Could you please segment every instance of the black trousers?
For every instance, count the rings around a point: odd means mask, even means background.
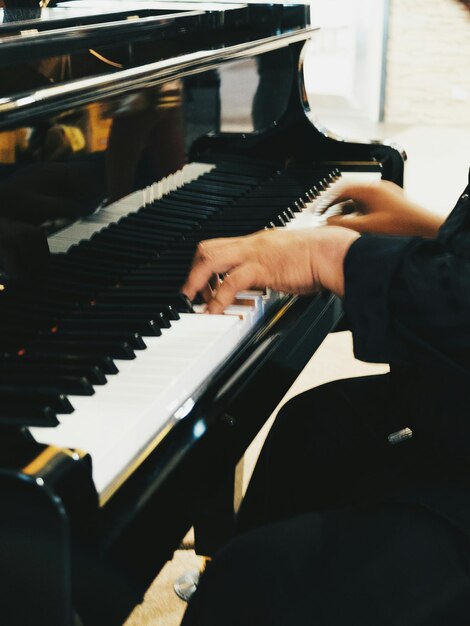
[[[397,415],[390,400],[390,377],[386,375],[334,382],[297,396],[282,409],[264,446],[240,514],[239,523],[240,534],[222,550],[208,569],[183,621],[183,626],[422,626],[470,625],[470,538],[441,516],[412,502],[400,500],[400,493],[411,485],[442,480],[443,466],[421,449],[419,438],[413,438],[395,446],[389,444],[388,435],[406,426]]]

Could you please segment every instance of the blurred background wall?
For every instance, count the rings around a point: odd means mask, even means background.
[[[470,13],[455,0],[310,0],[313,22],[319,24],[321,29],[311,42],[306,65],[306,78],[314,111],[317,98],[322,112],[336,104],[342,110],[371,121],[383,121],[393,124],[419,124],[470,125]]]

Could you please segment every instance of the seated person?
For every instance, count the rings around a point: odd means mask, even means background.
[[[383,182],[343,187],[336,201],[351,200],[359,214],[331,218],[327,227],[302,231],[269,230],[245,237],[201,242],[183,292],[191,299],[201,292],[213,274],[228,273],[217,291],[209,295],[208,313],[221,313],[238,292],[258,285],[297,294],[329,289],[341,298],[352,329],[356,357],[366,361],[390,363],[390,374],[335,382],[303,393],[283,407],[266,441],[239,516],[240,535],[229,543],[209,566],[183,620],[183,626],[421,626],[468,625],[470,618],[470,225],[470,184],[445,222],[408,200],[399,187]]]

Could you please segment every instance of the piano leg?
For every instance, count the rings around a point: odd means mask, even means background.
[[[68,520],[61,502],[42,484],[32,477],[28,478],[12,470],[1,470],[0,475],[0,490],[2,505],[2,514],[0,518],[0,578],[2,582],[0,593],[1,622],[10,626],[24,626],[32,623],[53,626],[73,626],[71,591],[69,536]]]
[[[215,484],[204,481],[198,495],[199,511],[194,521],[194,547],[195,553],[203,558],[200,570],[188,570],[174,582],[174,589],[177,595],[183,600],[189,602],[199,583],[199,579],[207,564],[221,547],[230,540],[234,533],[235,519],[234,503],[236,471],[234,467],[233,471],[229,471]]]
[[[194,523],[195,543],[195,552],[199,555],[206,557],[211,557],[233,536],[235,517],[234,509],[235,477],[235,468],[231,468],[215,485],[203,485],[204,492],[200,495],[203,505]]]

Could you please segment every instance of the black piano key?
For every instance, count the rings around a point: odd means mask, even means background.
[[[126,278],[131,275],[140,275],[151,274],[157,270],[166,271],[173,274],[181,273],[188,270],[190,265],[191,257],[180,259],[163,254],[156,259],[139,267],[133,269],[123,278]]]
[[[228,204],[235,202],[238,198],[243,197],[250,189],[240,191],[233,187],[227,186],[227,188],[220,186],[219,188],[212,186],[205,191],[201,189],[187,189],[174,199],[183,204],[191,203],[195,208],[207,206],[217,210],[222,210]]]
[[[89,345],[94,345],[98,341],[110,343],[127,344],[134,350],[141,350],[147,347],[142,337],[137,332],[123,331],[122,332],[111,330],[71,329],[56,327],[53,332],[49,331],[41,331],[37,333],[37,339],[42,341],[65,342],[63,341],[83,342]]]
[[[258,207],[251,207],[248,209],[244,207],[239,210],[235,209],[224,214],[223,220],[217,222],[217,224],[225,224],[230,225],[234,222],[236,223],[242,222],[251,228],[258,222],[262,224],[268,221],[280,221],[279,225],[284,225],[280,222],[290,221],[294,211],[290,208],[288,210],[283,207],[280,209],[266,209]],[[244,219],[246,215],[248,219]]]
[[[174,244],[169,248],[161,252],[158,258],[161,259],[177,259],[179,262],[184,260],[186,262],[191,260],[193,256],[196,249],[196,245],[197,238],[193,239],[186,236],[184,240],[179,241]],[[152,261],[148,264],[154,263],[156,261]]]
[[[193,210],[195,215],[200,211],[204,211],[204,213],[210,216],[216,214],[226,206],[227,202],[212,204],[208,201],[197,203],[191,199],[186,198],[186,199],[179,198],[179,199],[166,198],[159,201],[160,205],[170,210],[174,207],[177,211],[179,207],[188,210]]]
[[[234,194],[238,193],[239,194],[248,192],[251,190],[256,188],[270,179],[271,175],[266,176],[266,175],[259,176],[256,172],[252,175],[243,172],[239,174],[234,172],[219,170],[219,171],[208,174],[208,178],[203,180],[199,179],[195,182],[199,185],[205,185],[208,187],[215,186],[221,187],[222,191],[226,188]]]
[[[105,285],[116,279],[122,274],[115,271],[109,271],[103,270],[99,267],[92,267],[65,265],[64,264],[60,266],[52,266],[49,268],[48,277],[57,280],[70,278],[74,280],[81,280],[85,282],[100,285]]]
[[[32,335],[38,329],[50,327],[50,324],[46,318],[41,318],[38,316],[32,315],[27,312],[22,312],[18,311],[16,316],[14,311],[10,312],[0,312],[0,337],[8,338],[17,335]]]
[[[92,307],[92,310],[98,314],[104,316],[116,315],[117,316],[125,315],[128,319],[139,318],[145,316],[149,319],[153,319],[153,317],[157,317],[162,313],[170,320],[179,320],[180,316],[177,310],[172,305],[162,305],[146,303],[116,304],[101,302]]]
[[[203,184],[207,184],[207,182],[220,182],[221,185],[230,184],[238,186],[243,188],[257,186],[261,182],[259,177],[245,173],[230,172],[217,169],[208,173]],[[199,181],[195,181],[197,185]]]
[[[184,202],[173,199],[169,196],[166,196],[152,205],[142,208],[138,211],[138,215],[156,215],[165,214],[169,216],[178,215],[186,216],[190,219],[205,219],[209,218],[218,212],[220,208],[210,207],[212,206],[195,205],[189,202]]]
[[[16,385],[0,384],[0,408],[8,407],[26,408],[30,407],[49,406],[57,413],[68,414],[72,413],[74,409],[67,397],[54,387],[30,386],[26,387],[21,384]]]
[[[195,222],[188,227],[179,225],[176,221],[171,230],[168,228],[163,231],[161,221],[156,217],[148,216],[141,216],[130,219],[128,218],[117,223],[110,231],[116,230],[123,233],[133,233],[137,235],[143,236],[158,243],[164,243],[181,237],[185,233],[192,230],[198,230],[200,227],[198,222]]]
[[[152,304],[162,308],[165,304],[170,304],[175,307],[179,304],[178,295],[178,290],[170,288],[166,285],[160,286],[156,283],[152,283],[151,285],[131,284],[122,283],[119,287],[112,288],[101,294],[98,303],[110,302],[123,303],[129,304],[134,301],[137,304]]]
[[[89,298],[100,289],[106,286],[93,280],[93,277],[80,280],[80,279],[71,274],[67,277],[53,276],[48,277],[42,287],[43,293],[56,292],[67,294],[72,293],[84,298]]]
[[[215,225],[209,229],[205,230],[203,237],[200,239],[206,239],[219,238],[228,236],[233,237],[242,236],[251,232],[253,232],[253,229],[247,228],[245,225],[235,226],[228,230],[223,228],[217,228],[217,225]],[[257,230],[261,229],[270,224],[266,222],[263,222],[263,226],[256,229]]]
[[[52,299],[58,299],[61,301],[77,302],[87,300],[94,294],[94,290],[87,286],[82,285],[79,283],[73,283],[65,284],[60,281],[57,282],[51,281],[42,284],[41,289],[42,295]]]
[[[131,223],[139,224],[147,221],[158,225],[162,232],[169,230],[176,230],[181,231],[193,228],[199,222],[194,214],[189,216],[181,215],[181,211],[169,211],[162,209],[156,209],[147,207],[120,219],[116,224]]]
[[[121,282],[122,287],[139,285],[143,288],[165,290],[177,291],[181,287],[185,280],[186,274],[170,275],[169,277],[166,273],[156,272],[155,274],[142,276],[130,276]]]
[[[161,328],[170,328],[172,320],[179,319],[179,314],[177,318],[174,312],[171,314],[163,310],[160,311],[152,310],[152,318],[143,328],[144,332],[149,325],[151,328],[151,332],[147,332],[146,336],[161,336]],[[118,310],[117,306],[113,305],[107,310],[98,310],[96,320],[98,325],[105,325],[106,323],[112,326],[122,313],[122,310]],[[143,311],[135,310],[137,307],[131,305],[128,312],[126,314],[129,321],[128,323],[136,328],[142,326],[141,317]],[[139,334],[145,334],[139,330]]]
[[[82,266],[91,268],[96,267],[96,257],[89,253],[87,247],[75,245],[69,250],[69,258],[72,264],[79,264]],[[113,271],[119,274],[126,271],[128,267],[128,265],[126,261],[109,258],[104,258],[100,259],[99,267],[103,267],[108,270]]]
[[[0,319],[15,319],[22,323],[23,320],[33,324],[36,319],[39,327],[44,323],[52,325],[53,321],[59,318],[83,310],[78,306],[69,307],[65,308],[52,302],[44,302],[43,304],[36,302],[35,303],[17,304],[16,306],[12,306],[3,311],[3,315],[0,315]]]
[[[141,236],[137,233],[133,234],[128,232],[107,231],[102,233],[93,240],[99,244],[97,245],[106,244],[109,246],[113,246],[124,251],[130,251],[137,250],[142,252],[146,258],[150,258],[158,253],[158,250],[168,242],[158,242],[149,238]]]
[[[135,216],[139,218],[152,220],[162,217],[169,219],[177,218],[186,220],[190,224],[196,225],[200,222],[210,218],[213,212],[202,210],[198,210],[194,208],[188,209],[181,207],[175,208],[174,206],[170,209],[163,205],[159,204],[155,204],[150,207],[143,208],[134,214],[132,214],[132,218]]]
[[[147,237],[137,233],[132,233],[131,229],[127,230],[123,228],[119,229],[107,229],[95,235],[90,239],[90,243],[100,246],[105,245],[117,248],[127,252],[135,252],[139,254],[141,258],[149,258],[160,248],[165,246],[175,238],[161,238],[158,240],[154,237]]]
[[[182,237],[181,232],[176,231],[171,234],[162,233],[159,225],[149,227],[148,225],[140,228],[134,225],[122,223],[114,226],[101,233],[100,236],[107,237],[120,237],[134,241],[136,240],[147,247],[162,247]]]
[[[179,291],[179,287],[186,279],[188,272],[189,271],[167,272],[165,268],[154,268],[156,270],[142,273],[130,274],[123,279],[119,284],[120,287],[124,288],[131,285],[141,284],[143,289],[157,289],[161,291],[175,292]],[[166,284],[167,288],[163,288]]]
[[[193,229],[199,223],[194,218],[190,223],[188,220],[179,218],[177,215],[169,218],[162,214],[156,212],[144,214],[136,214],[131,217],[126,217],[109,226],[106,230],[123,230],[124,228],[133,229],[146,232],[148,236],[160,237],[161,239],[168,240],[185,232]]]
[[[243,228],[250,230],[258,230],[263,228],[270,221],[277,222],[281,226],[285,225],[284,221],[278,211],[273,211],[270,216],[256,217],[250,217],[243,220]],[[240,229],[240,216],[224,217],[224,219],[213,223],[209,229],[213,231],[218,230],[230,233],[235,229]]]
[[[215,193],[224,196],[228,196],[235,197],[241,193],[245,193],[250,190],[252,186],[245,183],[239,183],[232,181],[224,181],[223,178],[214,174],[212,175],[208,174],[204,179],[195,181],[189,188],[190,191],[201,191],[208,194]]]
[[[60,367],[63,365],[67,366],[69,365],[79,367],[83,366],[88,367],[96,367],[107,375],[117,374],[119,371],[111,357],[104,355],[99,355],[92,353],[91,349],[86,352],[79,354],[68,353],[62,354],[55,352],[32,350],[28,348],[20,350],[16,355],[3,355],[1,362],[4,366],[10,362],[21,362],[38,364],[46,368],[51,367]]]
[[[156,318],[155,318],[158,323],[160,326],[160,328],[170,328],[171,326],[171,319],[166,313],[162,312],[158,314],[157,314]]]
[[[29,427],[53,427],[59,424],[55,411],[49,406],[45,406],[39,403],[33,402],[18,404],[15,399],[9,401],[0,395],[0,424],[4,426]]]
[[[132,317],[128,316],[124,319],[119,311],[112,315],[109,313],[94,311],[94,315],[86,314],[77,314],[76,317],[69,317],[61,320],[59,330],[74,330],[83,332],[88,331],[93,331],[97,332],[106,331],[110,331],[118,333],[125,333],[134,332],[144,336],[157,336],[161,335],[160,326],[154,320],[143,318],[142,313],[138,313]]]
[[[38,373],[32,374],[28,372],[2,372],[0,376],[1,385],[14,385],[20,387],[53,388],[57,389],[61,394],[85,395],[89,396],[94,394],[94,390],[90,381],[86,377],[59,375],[42,372],[42,374]]]
[[[206,206],[223,208],[227,203],[227,197],[217,197],[212,194],[203,194],[195,192],[189,190],[175,192],[170,201],[177,202],[182,201],[193,204],[197,206]]]
[[[50,352],[60,354],[69,354],[73,355],[88,354],[94,355],[97,357],[107,356],[113,359],[131,360],[135,358],[135,354],[133,350],[127,343],[118,341],[94,341],[92,345],[83,344],[83,342],[70,340],[62,340],[58,339],[40,339],[32,341],[28,346],[28,350],[36,352]]]
[[[284,210],[286,207],[291,206],[300,198],[296,195],[289,198],[278,198],[274,197],[271,199],[267,199],[263,197],[251,197],[251,196],[244,198],[233,207],[231,211],[236,211],[237,209],[244,210],[248,213],[247,209],[265,211],[280,209]]]
[[[62,376],[87,379],[92,385],[101,385],[106,384],[107,380],[105,375],[100,367],[89,365],[69,365],[65,363],[58,365],[50,363],[45,365],[41,363],[28,362],[23,359],[15,361],[10,360],[7,364],[0,361],[0,382],[5,374],[10,374],[24,375],[32,377],[43,375],[46,371],[48,376],[55,377]]]
[[[101,263],[101,259],[113,259],[117,261],[117,267],[123,262],[125,262],[127,267],[131,264],[138,264],[144,262],[149,257],[148,252],[143,252],[140,250],[135,249],[131,250],[123,250],[122,247],[115,245],[111,245],[107,242],[100,242],[96,240],[93,240],[81,242],[78,246],[88,258],[93,258]]]
[[[108,303],[113,303],[121,305],[142,304],[151,302],[156,305],[162,306],[167,305],[171,305],[174,309],[180,313],[189,313],[193,312],[192,306],[189,300],[182,294],[160,292],[160,293],[152,292],[148,290],[142,290],[138,288],[134,289],[129,287],[125,290],[121,289],[114,289],[100,295],[99,304]]]

